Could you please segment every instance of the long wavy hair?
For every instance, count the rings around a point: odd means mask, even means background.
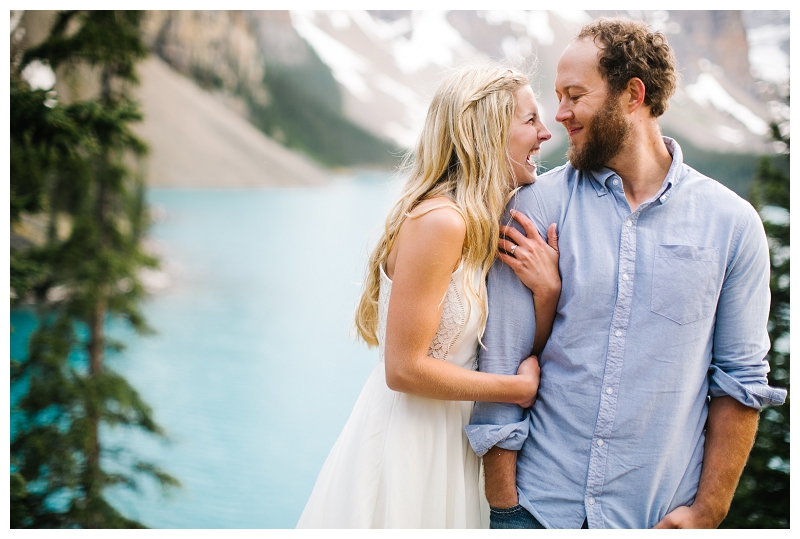
[[[448,197],[459,210],[466,223],[466,235],[462,253],[464,289],[480,306],[480,338],[485,328],[487,313],[486,277],[496,255],[500,219],[510,196],[510,178],[517,184],[507,151],[511,123],[516,107],[515,91],[529,83],[528,77],[513,69],[505,67],[468,67],[453,72],[440,85],[430,105],[422,132],[414,150],[406,154],[400,168],[400,174],[408,173],[408,178],[401,195],[387,217],[383,233],[369,258],[364,288],[355,316],[357,335],[370,346],[378,346],[378,304],[380,281],[380,270],[392,248],[401,224],[421,201],[439,196]],[[476,286],[475,273],[482,275]]]

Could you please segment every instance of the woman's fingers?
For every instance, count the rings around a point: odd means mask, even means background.
[[[514,227],[505,226],[500,228],[500,233],[514,243],[518,245],[522,243],[526,240],[526,236]],[[538,232],[536,235],[538,236]]]
[[[548,237],[547,243],[551,246],[549,247],[553,248],[557,252],[559,251],[558,246],[558,237],[555,223],[552,223],[548,228],[547,238]]]
[[[522,226],[526,236],[532,239],[536,237],[541,240],[539,236],[538,232],[533,223],[529,218],[522,213],[518,211],[514,210],[510,210],[511,216]]]
[[[518,263],[515,257],[509,255],[502,252],[503,251],[498,251],[498,258],[513,269],[515,268]],[[515,271],[516,273],[516,268]]]
[[[518,244],[512,241],[506,240],[508,239],[503,239],[501,238],[498,242],[498,247],[508,253],[511,253],[513,247]]]

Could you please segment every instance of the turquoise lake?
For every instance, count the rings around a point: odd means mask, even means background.
[[[124,514],[154,528],[294,528],[323,462],[345,422],[363,384],[378,360],[377,352],[352,337],[352,318],[369,249],[374,243],[399,188],[387,173],[360,173],[350,177],[336,177],[325,187],[252,190],[150,190],[149,201],[159,218],[150,231],[171,283],[144,303],[144,315],[157,334],[141,337],[116,324],[111,332],[127,344],[126,351],[108,358],[109,365],[125,376],[153,408],[156,419],[170,435],[167,443],[133,431],[109,430],[102,433],[107,444],[129,447],[141,458],[155,462],[180,480],[183,486],[164,497],[156,486],[144,481],[139,493],[121,489],[109,492],[109,499]],[[12,356],[30,317],[24,313],[12,312]]]

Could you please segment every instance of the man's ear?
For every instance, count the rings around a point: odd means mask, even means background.
[[[629,79],[626,89],[629,96],[626,105],[630,114],[641,107],[644,101],[646,90],[643,81],[637,77]]]

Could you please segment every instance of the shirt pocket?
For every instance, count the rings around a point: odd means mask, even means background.
[[[718,248],[683,245],[658,245],[655,252],[653,272],[651,311],[682,325],[706,318],[713,314],[715,307],[719,252]]]

